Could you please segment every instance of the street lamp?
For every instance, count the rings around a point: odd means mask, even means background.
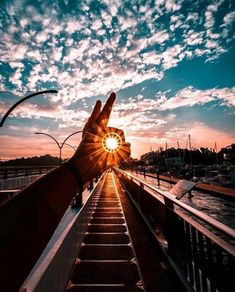
[[[77,149],[77,147],[75,146],[73,146],[67,143],[64,143],[64,145],[71,147],[75,152]]]
[[[74,147],[69,144],[66,143],[67,140],[72,136],[78,133],[80,133],[83,131],[78,131],[74,132],[67,137],[66,138],[61,144],[52,136],[46,133],[40,132],[35,132],[35,134],[38,134],[47,136],[51,138],[57,145],[59,149],[59,162],[61,165],[61,157],[62,149],[64,145],[67,145],[71,147],[75,150],[77,150]]]
[[[0,122],[0,127],[2,127],[5,121],[9,115],[13,110],[13,109],[26,100],[34,96],[47,93],[58,93],[58,91],[56,90],[43,90],[45,91],[40,91],[29,95],[21,99],[14,104],[6,113],[3,117],[1,121]]]

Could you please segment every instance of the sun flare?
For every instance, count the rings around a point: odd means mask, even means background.
[[[117,133],[111,132],[105,135],[102,141],[102,145],[104,150],[107,152],[113,153],[119,150],[121,146],[122,142],[121,138]]]

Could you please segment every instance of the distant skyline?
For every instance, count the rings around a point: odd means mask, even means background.
[[[110,92],[114,91],[118,94],[109,125],[121,128],[125,131],[126,139],[132,146],[132,157],[138,157],[151,149],[156,150],[160,147],[177,147],[177,140],[183,149],[190,133],[193,147],[204,147],[213,148],[216,141],[218,150],[235,142],[235,0],[208,1],[164,0],[136,1],[106,0],[80,1],[2,0],[0,4],[0,118],[20,98],[40,90],[57,89],[60,93],[34,97],[16,108],[0,130],[0,159],[9,159],[49,154],[58,156],[58,148],[48,137],[33,134],[38,131],[52,134],[61,143],[70,133],[82,129],[96,100],[100,99],[104,102]],[[72,145],[78,145],[82,135],[77,134],[67,142]],[[72,155],[73,151],[70,147],[64,147],[62,154],[64,158]]]

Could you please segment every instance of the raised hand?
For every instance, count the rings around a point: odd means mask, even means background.
[[[102,172],[106,168],[111,165],[115,164],[119,164],[122,160],[127,159],[130,155],[130,144],[125,142],[124,132],[120,129],[108,127],[107,126],[112,109],[113,104],[116,98],[116,94],[112,92],[102,110],[101,109],[102,105],[100,100],[97,101],[93,110],[83,130],[83,138],[75,154],[70,160],[78,169],[85,182],[91,179],[96,175]],[[102,141],[104,137],[108,132],[115,132],[120,136],[122,141],[120,149],[117,152],[113,153],[106,152],[102,146]]]

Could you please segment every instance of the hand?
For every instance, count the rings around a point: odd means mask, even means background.
[[[111,94],[107,101],[102,110],[101,109],[101,101],[98,100],[83,130],[83,137],[81,142],[77,150],[74,155],[70,160],[77,168],[79,172],[83,179],[84,183],[88,181],[94,177],[98,174],[103,172],[108,166],[115,164],[119,164],[121,161],[130,157],[130,144],[125,142],[124,132],[120,129],[107,127],[113,104],[116,98],[115,92]],[[122,144],[120,148],[117,152],[113,153],[109,153],[104,150],[102,146],[102,140],[106,133],[111,132],[109,131],[116,132],[120,136],[122,140]]]

